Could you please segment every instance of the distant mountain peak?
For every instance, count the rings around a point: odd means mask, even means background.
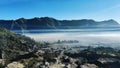
[[[18,20],[27,20],[24,18],[18,18],[20,19],[15,19]]]
[[[120,25],[118,22],[112,19],[104,21],[102,21],[100,22],[104,22],[104,23],[109,25],[114,26]]]

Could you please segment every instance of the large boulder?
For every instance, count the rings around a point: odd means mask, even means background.
[[[18,62],[13,62],[9,64],[8,64],[6,68],[23,68],[26,67],[22,64]]]

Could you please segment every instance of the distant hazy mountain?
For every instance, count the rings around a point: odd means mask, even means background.
[[[120,25],[119,26],[118,22],[115,21],[111,19],[112,20],[102,21],[97,22],[99,21],[97,21],[85,19],[79,20],[58,20],[53,18],[47,17],[43,17],[39,18],[35,17],[37,18],[27,19],[22,18],[15,20],[0,20],[0,27],[3,27],[11,30],[22,29],[68,29],[72,28],[70,29],[74,28],[76,29],[83,28],[87,28],[102,27],[119,27]]]

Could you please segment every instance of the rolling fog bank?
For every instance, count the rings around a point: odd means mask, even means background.
[[[33,33],[26,32],[28,33],[24,33],[24,35],[25,35],[32,38],[33,39],[39,42],[39,41],[43,41],[52,42],[52,43],[57,41],[60,40],[77,40],[80,42],[78,43],[73,44],[79,46],[106,46],[119,47],[120,45],[120,34],[119,29],[103,29],[105,30],[101,29],[103,30],[99,29],[93,29],[95,30],[87,29],[85,30],[81,29],[83,30],[79,29],[71,29],[73,30],[67,29],[69,30],[34,30],[30,31]]]

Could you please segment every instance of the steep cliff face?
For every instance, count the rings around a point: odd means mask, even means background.
[[[85,19],[79,20],[58,20],[53,18],[47,17],[43,17],[39,18],[35,17],[37,18],[27,19],[22,18],[15,20],[0,20],[0,27],[2,27],[12,30],[19,30],[23,29],[27,30],[32,29],[61,29],[65,28],[66,29],[70,29],[74,28],[77,29],[82,28],[86,28],[91,27],[89,28],[98,27],[119,27],[120,25],[115,21],[111,19],[111,20],[97,22],[97,21]]]

